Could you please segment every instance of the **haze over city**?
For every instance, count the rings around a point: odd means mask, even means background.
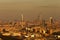
[[[60,0],[0,0],[0,40],[60,40]]]
[[[0,19],[3,20],[17,20],[15,19],[20,20],[21,18],[21,14],[25,15],[24,16],[24,18],[27,18],[24,20],[31,20],[36,19],[39,14],[43,16],[43,18],[47,18],[46,19],[50,17],[51,16],[57,19],[59,19],[60,15],[60,10],[59,12],[60,8],[60,0],[0,0]]]

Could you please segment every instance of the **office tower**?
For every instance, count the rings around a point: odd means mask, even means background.
[[[22,20],[21,25],[23,29],[23,22],[24,18],[23,20],[23,14],[21,14],[21,22]]]
[[[50,24],[54,23],[53,22],[53,17],[50,17]]]
[[[21,20],[23,23],[23,14],[21,14]]]

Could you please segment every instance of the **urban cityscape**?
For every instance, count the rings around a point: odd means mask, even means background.
[[[60,40],[60,21],[59,20],[57,21],[56,19],[55,21],[53,17],[51,17],[47,20],[42,19],[34,21],[35,20],[31,21],[24,21],[24,15],[22,13],[21,18],[21,20],[19,21],[7,21],[9,22],[0,21],[0,40]]]
[[[60,40],[60,0],[0,0],[0,40]]]

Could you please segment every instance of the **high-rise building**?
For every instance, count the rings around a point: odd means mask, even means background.
[[[50,24],[54,23],[53,22],[53,17],[50,17]]]
[[[21,19],[22,23],[24,19],[23,17],[23,14],[21,14],[21,17],[22,21]]]
[[[44,26],[46,26],[45,21],[44,19],[42,22],[43,27]]]
[[[21,25],[23,28],[23,14],[21,14]]]

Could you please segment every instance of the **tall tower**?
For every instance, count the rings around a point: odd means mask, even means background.
[[[23,29],[23,22],[24,18],[23,20],[23,14],[21,14],[21,22],[22,20],[21,25]]]
[[[50,17],[50,24],[54,23],[53,22],[53,17]]]
[[[39,14],[37,17],[37,21],[42,21],[42,15]]]
[[[23,19],[23,14],[21,14],[21,20],[23,23],[24,17]]]

